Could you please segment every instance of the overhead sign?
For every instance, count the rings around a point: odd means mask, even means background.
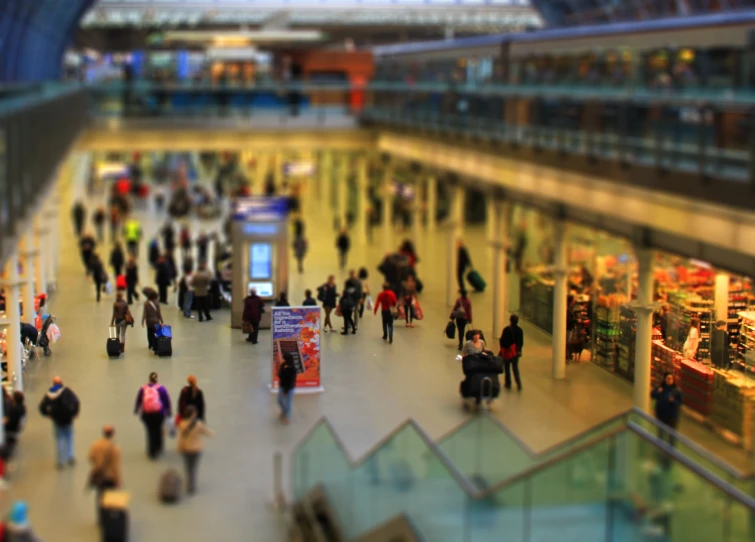
[[[234,205],[233,219],[238,221],[257,222],[273,222],[286,220],[289,208],[289,202],[287,198],[273,197],[249,197],[237,199]]]

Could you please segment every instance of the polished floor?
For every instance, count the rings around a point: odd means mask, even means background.
[[[71,233],[67,207],[81,190],[84,168],[78,167],[65,193],[60,226],[63,231],[57,293],[51,299],[51,312],[56,316],[63,335],[50,358],[43,360],[26,386],[30,413],[13,476],[9,497],[29,500],[32,523],[43,541],[96,541],[93,496],[83,491],[88,470],[85,462],[88,448],[104,423],[114,423],[122,450],[125,486],[131,494],[131,540],[146,542],[211,539],[219,542],[283,540],[282,520],[269,505],[273,492],[273,457],[276,452],[284,453],[288,485],[289,453],[311,425],[324,415],[330,419],[354,457],[360,456],[379,438],[410,416],[433,437],[441,436],[465,419],[456,393],[461,376],[455,345],[441,334],[450,310],[445,303],[446,232],[423,233],[416,241],[421,260],[418,270],[426,286],[422,299],[426,318],[411,330],[398,325],[393,346],[381,341],[379,318],[364,318],[356,336],[323,335],[323,362],[324,394],[296,396],[290,426],[278,425],[277,406],[267,387],[270,377],[271,344],[265,331],[257,347],[245,343],[241,332],[229,329],[230,314],[221,310],[209,324],[184,319],[175,307],[175,294],[171,293],[169,306],[162,308],[166,320],[174,329],[174,356],[161,360],[147,353],[145,331],[137,327],[129,330],[125,357],[109,361],[105,349],[112,297],[96,304],[93,285],[86,279]],[[525,391],[506,394],[494,405],[494,412],[535,451],[550,446],[632,406],[630,385],[589,363],[567,367],[567,380],[557,381],[551,378],[549,337],[525,325],[525,354],[521,364]],[[172,440],[164,457],[156,463],[146,460],[144,431],[133,411],[135,394],[153,370],[175,399],[188,374],[196,374],[207,398],[207,419],[216,436],[208,441],[200,466],[198,493],[177,506],[161,506],[156,497],[158,477],[167,466],[181,466]],[[52,429],[36,408],[52,376],[59,375],[81,398],[82,412],[75,426],[78,465],[61,473],[54,469]],[[332,220],[317,201],[310,197],[304,205],[310,249],[303,274],[290,273],[289,298],[296,304],[305,290],[321,284],[329,273],[335,273],[341,285],[345,274],[337,269]],[[353,247],[348,267],[366,266],[372,272],[384,253],[378,231],[372,244]],[[482,228],[469,228],[465,234],[474,261],[482,271],[490,264]],[[473,295],[475,327],[490,329],[492,318],[491,294]],[[148,209],[138,211],[148,238],[162,224],[163,218]],[[143,245],[141,266],[143,286],[151,283]],[[381,281],[376,271],[370,281],[374,293]],[[215,227],[195,221],[194,232]],[[396,246],[403,234],[395,231]]]

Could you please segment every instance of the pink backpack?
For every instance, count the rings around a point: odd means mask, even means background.
[[[142,410],[145,413],[156,413],[162,411],[162,404],[159,391],[159,386],[143,385]]]

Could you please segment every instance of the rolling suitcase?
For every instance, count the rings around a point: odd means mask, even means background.
[[[445,331],[445,335],[450,339],[454,339],[455,337],[456,327],[455,322],[451,321],[447,323]]]
[[[106,490],[101,499],[99,509],[99,524],[101,532],[101,538],[102,542],[126,542],[128,538],[128,524],[129,520],[128,509],[128,502],[129,498],[128,494],[122,491],[114,490]]]
[[[117,335],[117,331],[116,327],[112,326],[109,329],[109,337],[107,341],[106,348],[107,354],[109,358],[115,358],[121,356],[121,345]]]
[[[172,338],[164,336],[156,338],[156,352],[159,357],[172,357]]]
[[[181,476],[176,468],[168,468],[160,478],[158,492],[159,499],[164,503],[175,503],[180,501],[182,480]]]
[[[476,292],[483,292],[486,287],[486,283],[480,274],[476,270],[472,270],[466,275],[467,280]]]

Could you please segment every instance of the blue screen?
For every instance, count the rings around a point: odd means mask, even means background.
[[[259,280],[270,279],[272,276],[272,248],[270,243],[254,243],[250,245],[250,278],[254,280]]]

